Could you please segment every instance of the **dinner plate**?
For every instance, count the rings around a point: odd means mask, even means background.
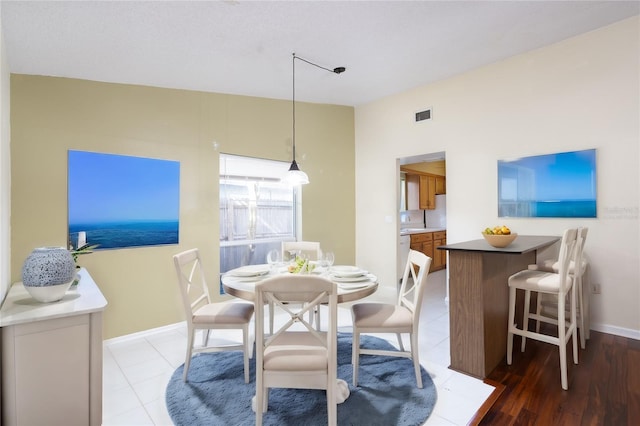
[[[236,269],[231,271],[230,275],[234,276],[243,277],[253,277],[268,274],[270,269],[269,265],[248,265]]]
[[[348,273],[358,272],[362,270],[361,269],[355,266],[345,265],[336,265],[331,268],[333,272]]]
[[[344,277],[333,275],[331,275],[331,280],[337,283],[354,283],[366,281],[375,281],[376,277],[374,275],[370,274],[367,274],[358,276],[350,277]]]
[[[347,290],[352,290],[366,287],[370,285],[370,283],[368,282],[359,282],[355,283],[338,283],[337,286],[342,289]]]
[[[232,275],[227,278],[228,282],[245,283],[256,283],[262,280],[267,276],[265,275],[243,276],[234,276]]]
[[[347,278],[352,278],[365,276],[369,272],[354,266],[338,266],[331,268],[331,274],[336,277]]]

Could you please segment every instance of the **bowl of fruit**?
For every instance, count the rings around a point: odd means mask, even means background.
[[[488,243],[492,246],[498,248],[502,248],[506,247],[512,243],[517,237],[517,233],[512,233],[508,227],[503,225],[492,228],[487,227],[482,233],[483,236]]]

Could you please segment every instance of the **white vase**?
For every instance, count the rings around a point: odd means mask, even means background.
[[[68,250],[62,247],[41,247],[33,250],[24,262],[22,270],[22,281],[25,288],[33,298],[40,302],[53,302],[61,299],[71,285],[75,277],[76,272],[75,263],[71,254]]]

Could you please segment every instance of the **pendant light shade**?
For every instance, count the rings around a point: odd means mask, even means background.
[[[284,180],[295,186],[307,184],[309,183],[308,175],[299,168],[295,158],[296,148],[295,144],[296,140],[295,115],[295,60],[299,59],[317,67],[334,73],[339,74],[345,71],[345,67],[338,67],[331,70],[320,66],[297,56],[294,52],[292,55],[292,132],[292,154],[293,156],[291,165]]]
[[[301,185],[309,183],[308,175],[304,172],[300,170],[295,160],[293,160],[289,169],[287,176],[287,180],[293,185]]]

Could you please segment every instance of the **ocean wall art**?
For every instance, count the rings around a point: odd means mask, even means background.
[[[179,244],[179,211],[180,163],[176,161],[92,152],[68,150],[68,239],[70,248],[76,249],[86,245],[97,246],[95,250],[135,247]]]

